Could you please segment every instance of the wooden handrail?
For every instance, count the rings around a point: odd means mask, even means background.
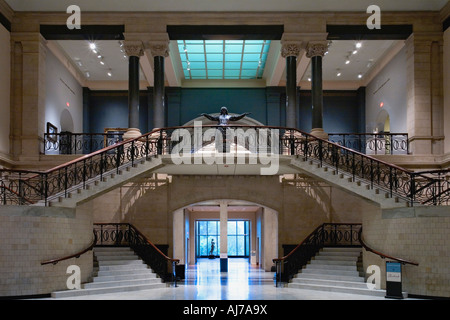
[[[403,264],[410,264],[416,266],[420,265],[418,263],[399,258],[393,257],[383,253],[377,251],[369,247],[364,241],[362,237],[362,226],[361,228],[358,235],[360,243],[364,248],[366,251],[371,252],[375,254],[380,256],[381,258],[386,259],[393,260],[399,262]]]
[[[2,188],[17,196],[19,198],[21,198],[27,202],[31,204],[34,203],[25,197],[20,195],[16,192],[12,190],[8,187],[3,185],[0,185],[0,188]],[[1,200],[0,198],[0,202],[1,204]]]
[[[296,251],[307,241],[321,228],[323,228],[323,225],[320,225],[312,232],[299,244],[285,256],[280,258],[277,258],[273,259],[273,262],[279,262],[284,261],[287,259]]]
[[[73,258],[78,258],[83,254],[89,251],[91,251],[96,244],[97,242],[97,237],[95,233],[94,234],[94,239],[90,246],[87,248],[79,252],[72,255],[61,258],[49,260],[47,261],[41,262],[41,265],[51,264],[55,265],[59,262]]]

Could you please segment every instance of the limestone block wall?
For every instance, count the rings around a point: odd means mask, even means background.
[[[0,206],[0,296],[5,297],[23,296],[48,294],[54,291],[67,290],[66,280],[71,275],[66,273],[67,267],[74,264],[79,266],[81,271],[81,282],[86,282],[92,273],[93,259],[92,252],[88,252],[77,259],[73,258],[56,264],[41,265],[42,261],[68,256],[78,252],[89,246],[93,239],[92,226],[92,215],[88,205],[73,209],[42,207],[16,206]]]
[[[89,202],[94,214],[94,222],[128,222],[133,224],[155,244],[169,244],[169,254],[173,250],[173,216],[175,211],[205,201],[225,199],[230,200],[239,200],[269,208],[277,212],[278,220],[278,233],[279,253],[283,244],[298,244],[318,226],[326,222],[343,222],[356,223],[361,222],[361,213],[368,208],[371,209],[374,205],[337,188],[318,183],[308,178],[303,178],[299,180],[282,179],[276,176],[173,176],[166,180],[151,178],[141,178],[107,193]]]
[[[363,235],[366,243],[375,250],[392,256],[419,263],[419,266],[406,265],[402,267],[402,290],[411,294],[435,297],[450,297],[450,248],[449,244],[450,238],[450,211],[448,207],[417,207],[383,211],[375,209],[363,213]],[[381,284],[384,289],[386,284],[385,269],[386,262],[378,256],[372,253],[363,251],[363,260],[365,271],[369,265],[378,265],[381,269]]]

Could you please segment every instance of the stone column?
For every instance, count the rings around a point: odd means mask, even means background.
[[[228,230],[227,232],[228,217],[228,213],[227,209],[228,205],[226,201],[220,201],[220,272],[227,272],[228,261],[228,257],[227,238]]]
[[[153,41],[149,41],[149,48],[154,60],[154,78],[153,101],[154,114],[153,121],[153,129],[158,128],[163,128],[166,122],[165,115],[165,73],[164,68],[165,58],[169,56],[169,40]]]
[[[328,135],[324,132],[323,127],[323,98],[322,75],[322,60],[324,55],[328,48],[326,43],[320,42],[318,43],[309,43],[307,48],[307,52],[306,56],[311,59],[311,65],[312,73],[311,78],[312,111],[312,129],[311,134],[320,138],[328,139]]]
[[[286,127],[291,128],[297,128],[297,79],[296,75],[297,69],[297,57],[299,56],[301,48],[301,42],[297,42],[289,41],[282,40],[282,44],[281,53],[282,57],[286,59]]]
[[[139,127],[139,96],[140,90],[139,83],[140,79],[139,75],[140,67],[139,61],[141,56],[143,56],[144,52],[143,46],[140,41],[126,41],[124,44],[125,51],[129,58],[129,81],[128,104],[129,113],[128,124],[128,129],[123,138],[126,140],[138,137],[142,134],[141,133]]]

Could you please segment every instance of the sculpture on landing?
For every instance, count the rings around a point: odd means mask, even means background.
[[[244,113],[240,115],[234,116],[229,115],[228,113],[228,109],[224,106],[220,109],[220,114],[217,116],[212,116],[205,113],[200,114],[212,121],[217,121],[220,127],[218,128],[222,135],[222,139],[223,151],[224,153],[228,151],[229,149],[229,144],[225,142],[227,141],[226,136],[226,126],[228,126],[231,120],[232,121],[237,121],[241,119],[250,114],[251,113]],[[216,147],[218,147],[218,143],[217,136],[216,134]]]
[[[205,117],[212,121],[218,121],[218,124],[222,126],[224,125],[228,125],[230,121],[237,121],[241,119],[250,114],[251,113],[244,113],[240,115],[236,116],[232,116],[228,114],[228,110],[224,105],[221,109],[219,116],[212,116],[205,113],[200,114]]]

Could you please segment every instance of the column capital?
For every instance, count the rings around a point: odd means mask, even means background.
[[[299,56],[301,51],[303,48],[302,46],[303,42],[300,35],[295,33],[286,33],[282,35],[281,44],[281,56],[284,58],[291,56],[295,56],[295,57]]]
[[[125,53],[126,51],[127,56],[135,56],[140,57],[144,55],[144,47],[141,41],[125,41],[123,42]]]
[[[291,56],[299,57],[302,47],[301,46],[301,42],[291,42],[289,41],[287,42],[282,43],[281,52],[281,56],[284,58]]]
[[[306,49],[306,56],[309,58],[311,58],[315,56],[321,56],[323,57],[328,50],[328,43],[326,42],[320,41],[322,42],[309,42]]]
[[[147,45],[147,46],[150,51],[152,56],[154,57],[158,56],[167,57],[169,56],[169,42],[163,41],[149,41]]]

